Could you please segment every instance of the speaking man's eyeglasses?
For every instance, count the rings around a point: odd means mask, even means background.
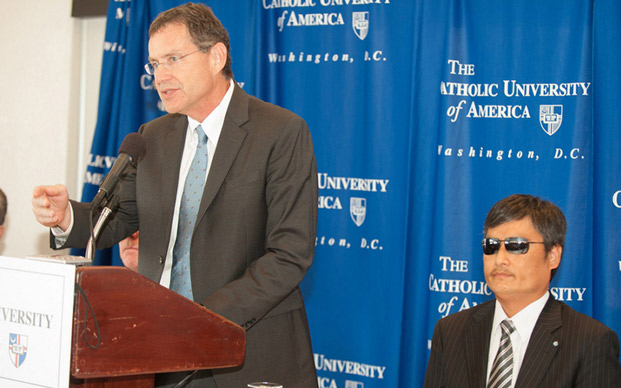
[[[161,66],[169,70],[171,70],[178,66],[181,60],[182,59],[194,53],[201,51],[202,50],[198,49],[182,56],[170,56],[166,58],[165,62],[160,63],[155,61],[153,62],[149,62],[144,65],[145,71],[150,75],[154,75],[156,70]]]
[[[520,237],[510,237],[503,240],[496,238],[484,238],[482,241],[482,245],[483,251],[485,255],[490,255],[494,254],[498,252],[502,241],[504,244],[506,251],[512,254],[525,254],[528,252],[530,244],[544,244],[544,242],[532,242]]]

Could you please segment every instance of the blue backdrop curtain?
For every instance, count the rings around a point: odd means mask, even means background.
[[[530,193],[555,202],[563,209],[569,223],[563,262],[551,286],[552,295],[621,332],[621,246],[618,238],[621,227],[620,91],[618,41],[621,30],[621,7],[616,0],[544,1],[423,0],[412,2],[389,0],[225,0],[208,2],[230,33],[235,80],[249,93],[294,111],[307,120],[314,139],[319,171],[319,216],[315,262],[302,284],[307,306],[320,387],[405,387],[422,385],[434,325],[439,318],[493,298],[482,274],[481,230],[487,211],[497,200],[514,193]],[[139,125],[164,113],[150,78],[142,69],[147,57],[148,25],[159,12],[182,3],[178,0],[110,2],[104,50],[99,113],[82,200],[91,200],[126,134],[137,130]],[[98,253],[97,264],[120,264],[117,253]]]

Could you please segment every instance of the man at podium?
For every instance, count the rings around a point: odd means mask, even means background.
[[[244,387],[251,381],[274,381],[286,387],[318,387],[303,299],[298,286],[312,262],[316,230],[317,206],[317,171],[311,136],[305,121],[291,112],[248,95],[233,81],[228,33],[207,6],[189,3],[163,12],[153,22],[149,31],[149,58],[144,70],[152,76],[159,95],[169,114],[142,125],[139,131],[146,143],[146,150],[135,167],[130,165],[115,191],[119,204],[115,215],[103,229],[97,243],[100,248],[112,246],[140,229],[139,273],[187,297],[243,327],[247,332],[245,361],[240,367],[201,372],[193,376],[188,386],[213,387]],[[69,200],[66,186],[37,186],[33,193],[33,212],[40,223],[52,229],[51,243],[53,248],[85,247],[89,238],[89,204]],[[187,373],[156,376],[156,386],[171,386],[186,377]]]

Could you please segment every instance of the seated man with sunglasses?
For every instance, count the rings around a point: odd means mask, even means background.
[[[492,388],[535,387],[621,387],[621,365],[619,361],[619,342],[616,333],[596,320],[574,310],[564,303],[556,300],[549,293],[549,284],[561,262],[566,230],[566,220],[561,210],[554,204],[529,195],[512,195],[496,203],[489,212],[484,224],[483,257],[485,278],[496,299],[446,317],[438,321],[433,336],[431,353],[424,387],[488,387]]]

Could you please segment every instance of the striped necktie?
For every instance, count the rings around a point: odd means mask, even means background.
[[[207,137],[200,125],[195,130],[198,135],[198,145],[185,182],[180,206],[177,236],[173,252],[173,259],[170,289],[180,294],[189,299],[193,299],[190,271],[190,251],[193,233],[202,196],[204,187],[208,161],[207,144]]]
[[[516,329],[511,320],[505,319],[501,323],[502,334],[499,347],[498,352],[494,360],[487,387],[490,388],[508,388],[512,386],[513,358],[513,352],[510,335]]]

